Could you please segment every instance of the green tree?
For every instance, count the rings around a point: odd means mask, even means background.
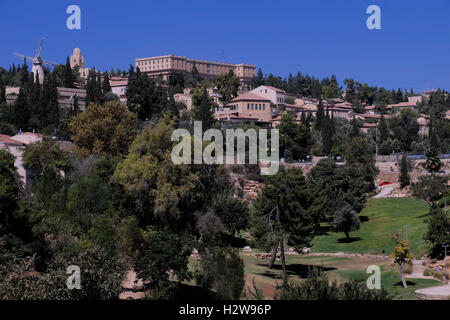
[[[426,153],[427,161],[426,159],[425,166],[429,172],[437,172],[440,170],[441,166],[439,151],[436,147],[431,147]]]
[[[450,241],[450,219],[446,213],[440,208],[436,207],[430,207],[429,214],[427,220],[428,227],[427,231],[424,236],[424,240],[430,245],[430,257],[442,259],[444,258],[444,254],[442,245],[447,245]]]
[[[202,130],[206,130],[212,127],[214,123],[214,117],[213,119],[215,103],[212,100],[208,95],[206,88],[203,88],[201,92],[200,100],[198,104],[194,104],[192,109],[192,113],[194,120],[202,122]]]
[[[123,105],[119,102],[108,102],[103,105],[97,105],[93,104],[89,105],[85,111],[78,114],[68,126],[73,134],[72,139],[76,146],[76,150],[80,155],[95,154],[118,156],[125,156],[128,152],[128,148],[136,135],[136,116]]]
[[[199,263],[200,265],[196,275],[196,282],[202,287],[209,290],[214,289],[220,299],[233,300],[238,300],[241,296],[245,284],[244,271],[244,264],[237,249],[229,247],[208,247],[202,255]]]
[[[214,80],[214,83],[222,97],[221,99],[225,106],[232,99],[237,96],[238,91],[240,83],[239,78],[235,76],[233,70],[230,70],[229,73],[223,74]]]
[[[438,176],[434,174],[428,175],[420,176],[417,183],[413,183],[412,187],[413,193],[416,198],[421,199],[427,202],[430,207],[437,207],[437,203],[442,197],[446,189],[447,177],[445,176]]]
[[[247,229],[249,218],[249,211],[247,205],[239,199],[234,197],[231,194],[223,193],[218,195],[213,200],[211,204],[211,211],[215,213],[219,218],[226,228],[231,234],[233,237],[238,231]]]
[[[398,237],[398,232],[392,236],[395,241],[394,251],[392,252],[391,256],[394,260],[392,265],[397,265],[401,274],[401,279],[403,287],[408,288],[406,283],[404,274],[405,270],[405,264],[411,265],[413,257],[410,251],[408,243],[406,240],[400,240]]]
[[[63,86],[66,88],[73,88],[74,86],[74,79],[72,69],[70,65],[70,61],[68,56],[67,55],[66,64],[64,70],[64,81]]]
[[[286,159],[293,159],[297,160],[302,159],[306,159],[306,155],[308,154],[308,150],[311,143],[311,138],[309,130],[307,126],[303,124],[296,124],[294,117],[291,115],[283,115],[279,126],[280,134],[280,149],[286,152]]]
[[[410,185],[410,179],[409,174],[410,168],[410,164],[407,158],[407,153],[403,153],[402,159],[401,159],[399,167],[400,168],[399,181],[401,190],[402,189],[409,185]]]
[[[269,269],[273,266],[278,248],[280,248],[283,273],[286,277],[286,264],[284,254],[284,248],[286,240],[299,252],[305,247],[309,245],[315,234],[317,222],[324,203],[324,197],[317,197],[303,175],[301,169],[297,168],[293,168],[288,170],[281,169],[277,174],[269,177],[260,195],[255,202],[255,212],[252,231],[253,236],[262,244],[273,248],[272,258],[269,264]]]
[[[335,211],[333,218],[332,224],[336,232],[344,232],[347,240],[350,240],[349,232],[354,230],[358,230],[360,227],[360,220],[357,213],[350,204],[346,203]]]

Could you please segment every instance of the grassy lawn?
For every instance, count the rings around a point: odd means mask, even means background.
[[[395,299],[410,300],[416,299],[414,291],[418,289],[428,287],[440,285],[440,281],[425,279],[407,279],[408,288],[404,289],[401,285],[399,272],[392,266],[389,259],[381,259],[374,257],[367,258],[359,257],[348,258],[328,256],[287,256],[286,259],[288,272],[290,281],[299,282],[306,277],[309,269],[313,266],[317,266],[327,273],[329,280],[340,282],[358,278],[366,280],[369,275],[366,272],[368,265],[376,265],[380,266],[381,272],[381,283],[382,287],[392,294],[396,295]],[[281,281],[281,263],[277,261],[274,268],[270,271],[267,267],[268,260],[260,260],[243,254],[245,266],[246,280],[246,286],[252,288],[253,280],[256,286],[262,290],[265,298],[272,299],[275,293],[276,284]]]
[[[362,222],[360,230],[349,233],[353,241],[348,243],[344,242],[345,235],[342,233],[337,233],[331,232],[326,235],[316,237],[313,242],[312,252],[336,252],[357,253],[380,254],[389,255],[393,249],[393,244],[392,235],[396,232],[400,232],[401,238],[405,238],[405,230],[404,225],[408,225],[408,240],[412,251],[415,256],[422,255],[425,251],[423,239],[423,235],[426,230],[426,225],[424,222],[429,208],[425,202],[412,198],[386,198],[382,199],[369,199],[366,206],[360,214]]]
[[[416,300],[417,298],[415,295],[414,291],[423,288],[441,285],[440,281],[429,279],[420,279],[406,278],[408,288],[403,288],[401,282],[401,278],[399,272],[395,270],[391,267],[385,266],[381,266],[381,286],[385,289],[392,294],[397,296],[393,299],[408,300]],[[338,271],[338,273],[342,279],[346,280],[355,279],[366,279],[368,275],[364,271],[346,270]]]

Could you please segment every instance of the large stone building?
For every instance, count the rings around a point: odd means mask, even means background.
[[[80,75],[83,78],[87,79],[89,72],[90,68],[85,68],[85,62],[84,58],[81,53],[81,51],[79,48],[75,48],[73,52],[73,54],[70,59],[70,65],[72,69],[78,66]]]
[[[240,64],[231,64],[227,63],[201,60],[187,58],[183,56],[169,55],[163,55],[165,56],[160,56],[144,58],[139,58],[135,60],[135,64],[136,68],[139,67],[140,71],[150,76],[156,77],[161,75],[165,81],[171,71],[178,71],[186,74],[191,73],[194,67],[195,66],[200,76],[213,79],[222,74],[227,73],[232,69],[234,73],[240,80],[242,85],[246,85],[256,74],[256,65]]]

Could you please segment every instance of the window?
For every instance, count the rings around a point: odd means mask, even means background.
[[[254,110],[254,104],[252,102],[251,106],[251,110]]]
[[[260,103],[259,105],[259,109],[260,111],[262,107]]]
[[[263,104],[263,110],[265,110],[265,104]]]
[[[250,104],[247,104],[247,109],[250,110]]]

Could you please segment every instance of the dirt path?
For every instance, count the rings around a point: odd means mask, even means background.
[[[392,184],[388,184],[390,185],[385,185],[380,187],[380,192],[371,198],[377,199],[380,198],[385,198],[389,196],[393,191],[394,189],[394,185]]]

